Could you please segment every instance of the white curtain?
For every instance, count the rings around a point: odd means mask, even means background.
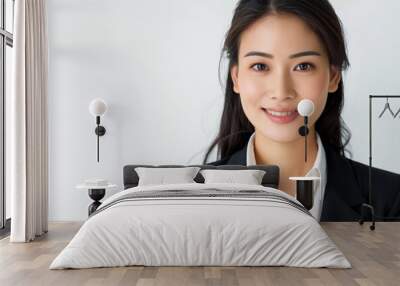
[[[11,227],[10,242],[28,242],[48,231],[48,148],[47,99],[48,58],[46,0],[16,0],[14,10],[14,42],[13,51],[14,67],[12,77],[12,89],[10,101],[10,108],[6,113],[9,128],[6,131],[9,154],[7,164],[10,183],[11,201]]]

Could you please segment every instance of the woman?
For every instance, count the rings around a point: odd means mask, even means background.
[[[211,145],[204,159],[204,163],[216,145],[221,159],[209,165],[253,165],[257,164],[278,165],[280,169],[279,189],[291,195],[295,195],[295,181],[288,180],[290,176],[317,176],[321,178],[314,186],[314,205],[310,212],[321,221],[331,220],[335,221],[358,220],[361,215],[361,205],[368,202],[368,166],[345,157],[345,148],[351,136],[340,116],[344,100],[342,73],[349,65],[342,28],[339,20],[333,8],[327,0],[242,0],[237,4],[230,28],[226,36],[223,52],[226,52],[229,61],[225,95],[225,102],[218,135]],[[372,185],[374,192],[372,199],[377,219],[400,217],[400,175],[379,169],[372,168]],[[296,112],[297,104],[303,99],[309,99],[314,102],[315,110],[309,119],[309,125],[307,162],[304,161],[304,138],[298,134],[299,127],[303,125],[303,118]]]

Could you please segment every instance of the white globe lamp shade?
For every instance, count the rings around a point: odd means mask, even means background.
[[[105,101],[99,98],[96,98],[90,102],[89,109],[90,113],[94,116],[101,116],[105,113],[107,109],[107,105]]]
[[[297,107],[298,113],[302,116],[310,116],[314,111],[314,106],[313,101],[312,101],[308,99],[304,99],[300,101]]]

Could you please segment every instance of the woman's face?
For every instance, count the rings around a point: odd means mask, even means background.
[[[309,99],[313,101],[315,107],[314,112],[309,119],[309,127],[313,130],[315,123],[323,111],[327,100],[328,92],[336,91],[340,78],[340,72],[330,66],[328,56],[323,45],[316,34],[298,17],[288,14],[272,14],[258,20],[241,34],[238,65],[232,67],[231,74],[234,85],[234,91],[239,94],[245,114],[256,130],[272,140],[282,142],[288,142],[299,139],[298,128],[304,124],[304,118],[296,113],[297,104],[303,99]],[[268,110],[281,111],[295,111],[297,116],[293,121],[287,123],[277,122],[271,119],[267,114]]]

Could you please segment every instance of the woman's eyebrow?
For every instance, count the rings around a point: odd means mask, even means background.
[[[289,56],[290,59],[305,56],[312,56],[310,55],[316,56],[320,56],[322,55],[318,52],[309,50],[311,51],[306,51],[297,53]],[[263,52],[255,51],[250,51],[252,52],[248,52],[244,57],[253,56],[259,56],[268,58],[272,58],[275,57],[271,54]]]

